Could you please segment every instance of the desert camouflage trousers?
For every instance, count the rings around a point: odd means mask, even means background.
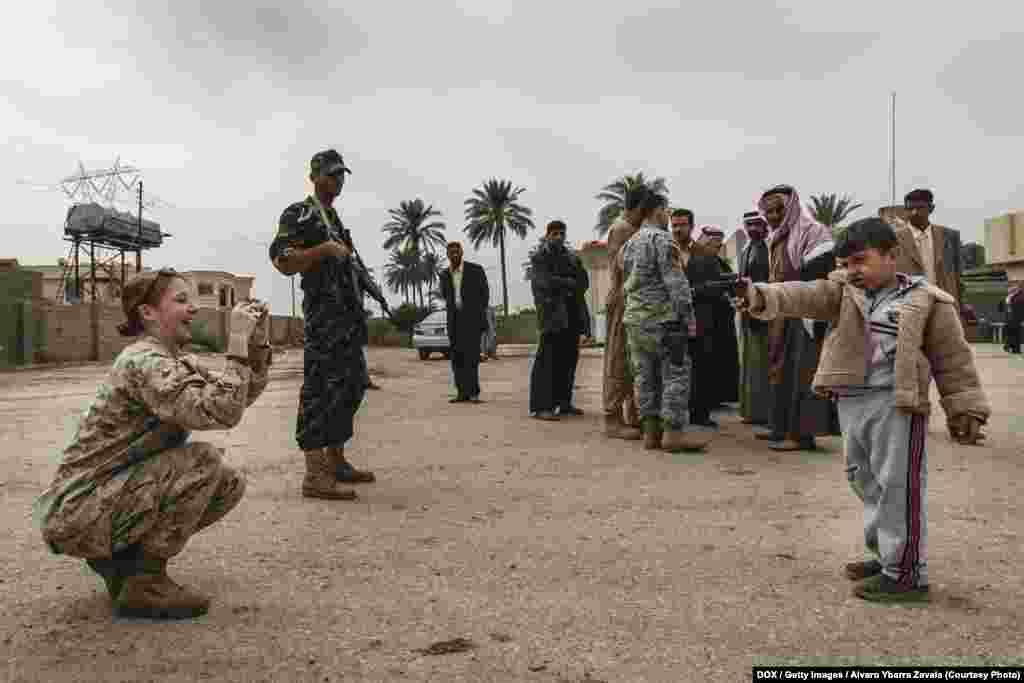
[[[46,521],[43,527],[43,537],[55,552],[90,559],[101,559],[132,545],[139,545],[147,557],[170,558],[180,553],[191,536],[222,518],[240,502],[245,489],[245,476],[222,462],[222,450],[208,443],[196,442],[163,451],[129,467],[108,480],[93,487],[84,486],[78,494],[67,495],[62,504]]]
[[[619,296],[610,296],[606,310],[606,335],[603,362],[603,385],[602,389],[604,413],[622,415],[623,404],[634,396],[634,380],[630,366],[627,336],[623,322],[624,302],[620,291]]]
[[[659,323],[645,326],[625,325],[639,411],[641,418],[660,417],[664,428],[668,430],[684,430],[689,422],[689,402],[691,382],[691,360],[688,350],[681,365],[672,362],[670,351],[666,343],[666,330]]]

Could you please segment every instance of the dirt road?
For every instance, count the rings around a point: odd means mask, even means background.
[[[650,454],[634,443],[605,441],[599,434],[600,351],[586,350],[579,365],[579,404],[588,415],[561,423],[540,422],[526,417],[528,350],[503,348],[503,357],[480,367],[486,403],[449,405],[449,365],[440,359],[420,362],[412,350],[370,349],[370,363],[382,391],[369,391],[348,456],[379,476],[356,503],[313,501],[298,497],[303,463],[292,439],[302,357],[296,350],[277,360],[270,387],[234,431],[193,435],[227,447],[227,458],[248,472],[247,497],[225,520],[196,537],[170,567],[172,577],[208,593],[215,600],[208,616],[191,622],[157,623],[114,619],[101,583],[78,559],[49,555],[31,521],[31,502],[50,478],[74,416],[85,407],[105,369],[98,366],[0,373],[0,509],[7,532],[0,541],[0,681],[649,681],[748,680],[754,658],[820,657],[878,662],[906,656],[953,659],[1023,653],[1024,591],[1020,563],[1024,555],[1024,416],[1024,361],[981,345],[979,364],[995,413],[985,447],[953,447],[940,414],[933,417],[929,437],[929,561],[933,598],[925,608],[870,605],[851,597],[840,566],[860,557],[861,511],[846,485],[837,439],[823,439],[820,454],[774,454],[732,416],[722,416],[723,432],[704,455]],[[461,638],[448,648],[430,645]]]

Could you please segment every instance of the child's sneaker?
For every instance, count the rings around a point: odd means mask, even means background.
[[[882,573],[882,564],[877,560],[867,560],[869,561],[853,562],[845,565],[845,574],[848,579],[855,581],[859,581]]]
[[[928,586],[904,586],[884,574],[879,574],[866,579],[854,587],[853,592],[855,596],[868,601],[889,603],[906,602],[920,602],[928,600]]]

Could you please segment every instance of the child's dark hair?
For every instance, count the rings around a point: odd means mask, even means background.
[[[853,254],[872,248],[884,253],[890,252],[899,244],[895,231],[891,225],[878,217],[871,217],[858,220],[849,225],[839,236],[836,240],[834,253],[837,258],[847,258]]]
[[[689,209],[685,208],[676,208],[671,211],[671,217],[688,217],[691,226],[694,226],[695,222],[695,216],[693,211]]]

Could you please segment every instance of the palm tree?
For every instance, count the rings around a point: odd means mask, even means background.
[[[383,226],[383,230],[388,236],[383,245],[385,249],[389,250],[402,245],[403,250],[424,250],[432,253],[435,247],[443,249],[446,242],[443,232],[446,227],[443,221],[428,222],[431,218],[440,217],[441,213],[417,198],[413,200],[400,202],[399,208],[389,210],[391,220]]]
[[[811,195],[811,203],[806,206],[821,224],[834,229],[855,211],[863,206],[862,202],[853,204],[853,199],[845,195],[839,199],[836,194]]]
[[[403,250],[394,249],[391,253],[390,261],[384,266],[384,276],[385,284],[393,291],[402,295],[406,303],[410,303],[410,291],[414,292],[420,281],[421,258],[418,250]]]
[[[439,282],[440,274],[443,267],[441,263],[441,256],[432,252],[422,254],[420,261],[420,269],[418,286],[421,288],[425,285],[428,291],[427,298],[430,302],[430,294],[434,285]],[[420,289],[421,303],[423,299],[422,288]]]
[[[511,231],[519,237],[525,239],[527,232],[535,227],[532,220],[532,210],[516,201],[526,188],[513,188],[511,181],[492,179],[482,183],[481,187],[473,189],[473,196],[464,201],[467,224],[464,229],[475,250],[485,241],[490,241],[499,248],[500,253],[504,316],[508,315],[508,303],[505,237],[507,231]]]
[[[667,194],[666,180],[662,176],[649,181],[641,171],[633,175],[626,175],[605,186],[600,193],[596,195],[596,199],[605,202],[598,213],[598,221],[595,227],[596,232],[602,237],[607,233],[610,227],[619,217],[625,209],[626,196],[639,187],[646,186],[651,190],[663,194]]]

